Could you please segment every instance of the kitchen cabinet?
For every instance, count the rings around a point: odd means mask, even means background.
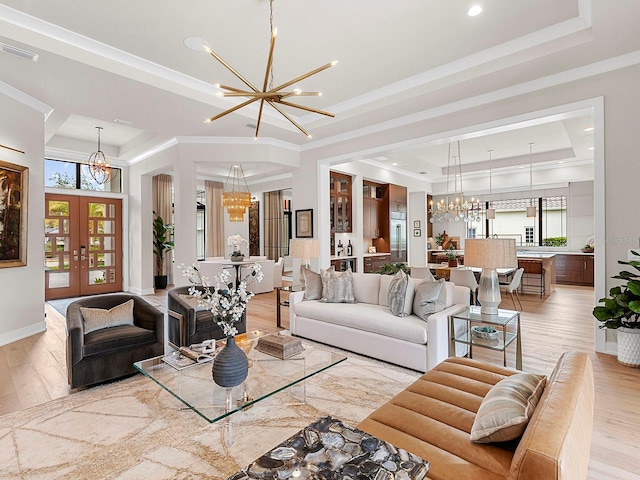
[[[352,232],[352,177],[348,175],[330,171],[330,223],[331,233],[339,233]]]
[[[370,182],[363,182],[363,237],[375,239],[383,235],[382,227],[384,224],[383,219],[385,212],[383,198],[384,200],[384,186]]]
[[[391,255],[377,255],[373,256],[364,256],[364,273],[374,273],[378,272],[383,264],[387,264],[391,263]]]
[[[583,254],[556,254],[556,283],[560,284],[594,286],[594,259],[593,255]]]

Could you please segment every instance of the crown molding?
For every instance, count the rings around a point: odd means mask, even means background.
[[[11,98],[28,107],[40,112],[44,115],[45,122],[54,109],[52,107],[37,99],[27,94],[4,82],[0,81],[0,94],[6,95],[7,97]]]

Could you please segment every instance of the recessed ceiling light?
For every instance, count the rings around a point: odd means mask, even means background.
[[[520,169],[524,169],[524,166],[521,165],[517,167]]]
[[[564,164],[565,162],[566,161],[561,161],[563,160],[556,162],[559,164]]]
[[[586,127],[585,129],[584,127],[584,132],[590,132],[594,130],[594,127]]]
[[[392,163],[392,166],[397,166],[398,164],[399,163],[396,162]]]
[[[588,147],[587,150],[591,151],[595,150],[594,149],[593,145],[592,147]]]
[[[477,4],[469,8],[467,12],[467,15],[471,17],[479,15],[483,11],[483,7],[481,5]]]

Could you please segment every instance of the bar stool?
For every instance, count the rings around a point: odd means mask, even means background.
[[[541,298],[546,292],[545,273],[542,260],[526,259],[520,259],[518,262],[519,268],[523,268],[524,273],[522,282],[523,292],[528,286],[540,291],[539,292]]]

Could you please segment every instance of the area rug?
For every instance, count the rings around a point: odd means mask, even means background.
[[[290,405],[292,389],[288,389],[260,402],[248,410],[232,414],[227,422],[208,423],[190,410],[182,410],[177,400],[152,381],[139,375],[114,383],[86,390],[28,409],[0,417],[0,479],[42,480],[47,479],[189,480],[206,479],[225,479],[315,419],[327,414],[354,425],[418,377],[418,373],[373,360],[350,354],[348,360],[306,380],[306,404]]]

